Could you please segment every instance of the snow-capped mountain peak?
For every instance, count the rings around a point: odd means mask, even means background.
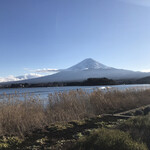
[[[64,69],[55,74],[50,75],[32,79],[21,80],[16,80],[12,83],[25,83],[33,84],[44,83],[63,82],[67,82],[82,81],[86,80],[89,78],[107,78],[115,80],[126,79],[137,79],[142,78],[148,76],[150,76],[150,73],[136,72],[128,70],[114,68],[106,66],[90,58],[88,58],[73,66],[67,69]],[[22,77],[18,77],[20,78],[22,79]],[[12,82],[10,82],[11,85]]]
[[[67,69],[68,70],[72,71],[75,70],[80,70],[95,69],[105,69],[112,68],[107,66],[106,66],[96,61],[91,58],[88,58],[75,65]]]

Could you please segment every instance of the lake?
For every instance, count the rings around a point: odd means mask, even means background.
[[[61,92],[65,92],[67,91],[81,89],[86,91],[91,92],[92,90],[97,88],[102,90],[105,91],[106,89],[111,90],[124,90],[128,89],[141,90],[150,89],[150,84],[137,84],[135,85],[118,85],[102,86],[75,86],[59,87],[45,87],[29,88],[12,88],[0,89],[0,98],[2,99],[4,94],[11,95],[13,95],[15,93],[19,94],[20,96],[25,93],[27,93],[29,95],[39,96],[41,98],[47,98],[50,93]]]

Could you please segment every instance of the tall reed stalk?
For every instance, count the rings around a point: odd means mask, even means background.
[[[127,110],[141,106],[145,105],[150,104],[150,90],[145,90],[137,91],[133,90],[119,91],[108,91],[110,90],[104,92],[98,89],[97,89],[90,93],[82,90],[65,92],[61,93],[62,92],[51,94],[49,94],[48,100],[45,106],[44,100],[40,100],[39,97],[31,96],[27,94],[21,95],[24,97],[23,100],[20,100],[20,96],[18,93],[14,93],[14,95],[9,95],[5,94],[1,97],[0,104],[0,135],[16,135],[24,137],[28,133],[32,132],[35,128],[43,128],[47,125],[58,122],[66,122],[74,120],[78,120],[88,118],[106,113],[113,113]]]

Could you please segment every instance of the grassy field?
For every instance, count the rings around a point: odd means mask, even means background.
[[[3,95],[3,99],[0,103],[0,149],[67,149],[88,149],[84,146],[91,142],[94,137],[99,137],[94,145],[98,147],[89,147],[89,149],[100,149],[104,148],[109,150],[118,145],[124,145],[122,150],[134,149],[140,150],[144,150],[150,148],[149,142],[150,132],[150,125],[148,113],[145,113],[146,109],[138,110],[134,114],[130,115],[130,113],[124,115],[136,116],[134,115],[141,115],[141,117],[134,118],[134,117],[128,120],[113,116],[114,114],[150,104],[150,90],[140,91],[129,90],[123,91],[115,91],[111,92],[109,91],[103,92],[97,89],[91,93],[86,92],[81,90],[77,91],[71,91],[64,93],[60,93],[50,94],[48,103],[45,107],[43,100],[41,100],[37,97],[32,97],[24,96],[24,101],[21,101],[17,95],[18,94],[10,95]],[[104,117],[103,114],[111,114],[111,117]],[[107,139],[112,140],[109,145],[105,144],[107,143]],[[104,147],[99,147],[99,145],[103,145]],[[125,143],[123,143],[122,138],[123,138]],[[98,144],[103,141],[103,144]],[[120,136],[114,136],[118,134]],[[113,137],[109,137],[110,134]],[[106,136],[106,139],[102,138]],[[144,135],[148,135],[145,137]]]

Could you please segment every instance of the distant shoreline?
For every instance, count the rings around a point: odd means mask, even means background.
[[[26,83],[15,83],[2,85],[1,84],[0,89],[9,88],[26,88],[47,87],[57,87],[74,86],[98,86],[115,85],[123,85],[140,84],[150,84],[150,80],[146,78],[138,79],[139,80],[132,79],[116,80],[114,80],[106,78],[89,78],[89,79],[82,81],[63,82],[57,82],[41,83],[34,84]]]

